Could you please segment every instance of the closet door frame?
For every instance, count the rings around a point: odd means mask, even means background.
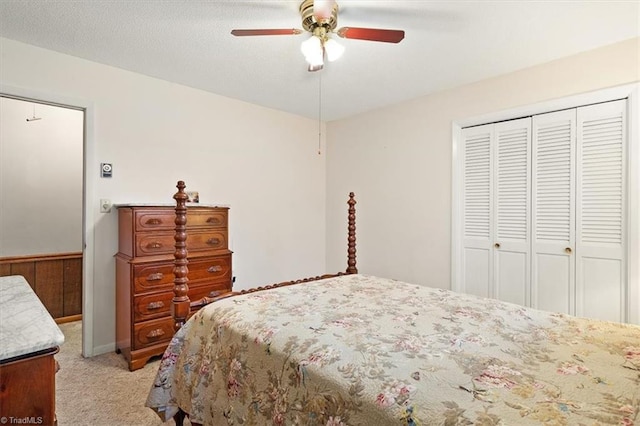
[[[513,119],[554,111],[627,98],[627,133],[628,137],[627,152],[627,220],[626,227],[628,235],[626,253],[627,274],[626,303],[626,322],[640,324],[640,217],[637,213],[640,208],[640,82],[627,85],[571,96],[512,109],[452,121],[452,202],[451,279],[451,290],[464,292],[460,260],[462,255],[462,195],[460,189],[463,173],[462,154],[460,150],[462,143],[462,128]]]

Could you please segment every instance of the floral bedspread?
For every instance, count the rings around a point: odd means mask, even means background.
[[[640,424],[640,326],[603,322],[544,312],[494,300],[364,275],[350,275],[223,299],[199,311],[176,333],[163,358],[146,403],[167,421],[181,406],[193,420],[206,425],[421,425],[625,425]]]

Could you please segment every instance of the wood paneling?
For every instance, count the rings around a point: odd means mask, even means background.
[[[35,292],[35,262],[31,261],[32,262],[18,263],[11,264],[11,271],[9,275],[20,275],[24,277]]]
[[[63,296],[64,288],[63,284],[64,274],[63,262],[57,260],[36,262],[36,282],[35,280],[36,293],[53,318],[57,318],[63,316]]]
[[[58,254],[0,258],[0,276],[17,275],[23,275],[54,319],[77,316],[82,313],[82,253],[62,253]]]
[[[63,283],[63,315],[66,316],[77,315],[82,313],[82,258],[78,259],[67,259],[63,261],[64,276]]]
[[[0,264],[0,276],[7,276],[11,275],[11,265],[9,264]]]

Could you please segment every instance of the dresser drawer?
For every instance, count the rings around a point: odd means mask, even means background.
[[[198,281],[224,281],[229,287],[231,284],[231,254],[227,254],[213,257],[190,259],[188,266],[189,271],[188,275],[189,281],[189,285],[193,286],[198,285]]]
[[[164,288],[172,288],[174,279],[173,271],[174,269],[174,262],[169,260],[169,261],[135,265],[133,268],[134,294],[160,290]]]
[[[175,209],[167,208],[165,209],[147,209],[135,210],[134,215],[135,227],[135,231],[160,231],[164,230],[173,231],[175,228]]]
[[[169,208],[164,209],[135,210],[135,231],[175,230],[175,209]],[[204,228],[213,229],[215,228],[226,229],[228,225],[228,213],[226,208],[215,208],[217,209],[190,207],[187,210],[187,228]]]
[[[149,321],[145,321],[134,325],[134,333],[132,345],[134,350],[139,349],[156,344],[165,342],[169,342],[174,334],[174,322],[172,317],[163,317],[165,318],[155,319]]]
[[[134,297],[134,304],[133,308],[134,312],[134,321],[139,322],[155,318],[165,317],[170,315],[170,309],[173,296],[174,295],[172,291],[166,291],[164,292],[138,296]]]
[[[175,241],[173,233],[156,233],[150,234],[144,233],[136,234],[136,256],[140,257],[167,254],[173,254],[175,251]],[[187,231],[187,249],[189,253],[227,249],[228,245],[227,241],[228,235],[227,230],[220,230],[218,231],[199,232],[191,231]]]
[[[159,293],[137,296],[134,299],[134,320],[136,323],[150,319],[166,317],[170,316],[171,305],[174,294],[172,290]],[[188,294],[191,302],[194,302],[204,297],[215,297],[230,291],[229,282],[218,282],[216,283],[209,283],[204,286],[190,288]]]
[[[201,209],[194,207],[190,207],[187,211],[187,228],[202,228],[215,229],[213,228],[227,229],[228,221],[228,212],[226,208],[206,209]]]
[[[140,233],[135,235],[135,256],[140,257],[167,254],[173,254],[175,251],[175,241],[173,232],[167,233]]]
[[[172,289],[174,280],[174,263],[171,259],[163,262],[159,262],[140,264],[133,267],[134,294],[138,294],[161,291],[167,289]],[[189,259],[187,266],[188,270],[189,286],[193,286],[202,285],[202,281],[210,282],[215,281],[221,281],[225,283],[229,286],[231,282],[231,253],[222,255]]]
[[[227,249],[228,245],[227,241],[228,237],[228,234],[226,230],[222,230],[201,232],[191,231],[187,230],[187,239],[186,243],[188,252],[190,253],[214,250],[220,250]]]

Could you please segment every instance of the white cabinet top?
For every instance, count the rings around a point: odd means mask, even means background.
[[[64,335],[23,276],[7,276],[0,278],[0,361],[59,346],[64,342]]]

